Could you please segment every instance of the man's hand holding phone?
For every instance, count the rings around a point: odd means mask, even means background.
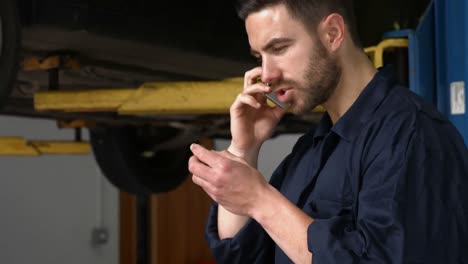
[[[267,97],[264,95],[272,92],[272,88],[256,80],[261,76],[262,70],[261,66],[246,72],[244,79],[244,87],[243,92],[239,94],[230,109],[232,141],[228,151],[237,156],[245,158],[249,163],[254,162],[256,165],[256,160],[262,143],[272,136],[275,128],[287,110],[280,107],[271,107],[266,103]]]

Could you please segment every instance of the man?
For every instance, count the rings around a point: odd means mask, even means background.
[[[194,143],[191,148],[194,155],[188,163],[194,182],[203,188],[216,202],[211,210],[207,227],[207,238],[219,263],[371,263],[468,263],[468,151],[456,129],[431,106],[397,83],[389,67],[376,70],[361,49],[353,21],[352,4],[345,0],[244,0],[241,4],[239,12],[244,19],[253,55],[261,60],[261,66],[246,72],[243,92],[237,97],[230,110],[232,140],[228,150],[221,152],[209,151]],[[258,155],[262,143],[269,138],[286,110],[267,106],[264,94],[273,90],[280,101],[289,105],[289,110],[296,114],[303,114],[321,103],[327,111],[316,130],[311,130],[298,140],[292,151],[279,166],[268,184],[256,169]]]

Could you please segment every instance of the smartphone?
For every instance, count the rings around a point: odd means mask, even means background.
[[[276,95],[277,94],[273,91],[269,93],[265,93],[265,96],[272,102],[276,105],[284,109],[285,109],[289,106],[288,105],[283,103],[277,99]],[[265,85],[271,87],[271,84],[267,83],[265,83]]]

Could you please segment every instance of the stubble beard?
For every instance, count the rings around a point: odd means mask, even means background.
[[[304,84],[301,88],[296,90],[297,94],[296,102],[292,104],[291,111],[297,115],[301,115],[309,113],[317,106],[324,103],[328,100],[335,90],[341,77],[342,71],[341,67],[338,62],[336,57],[331,56],[320,41],[317,41],[316,49],[309,58],[309,62],[308,67],[304,75]]]

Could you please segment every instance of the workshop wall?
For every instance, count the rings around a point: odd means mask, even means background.
[[[118,216],[118,192],[101,175],[91,153],[89,155],[69,155],[30,157],[12,157],[0,156],[0,212],[0,262],[7,264],[45,263],[52,264],[80,264],[84,263],[91,264],[118,264],[119,251]],[[73,140],[73,130],[58,130],[54,121],[4,117],[0,117],[0,136],[21,136],[27,139],[56,140]],[[92,229],[101,226],[106,228],[109,233],[108,242],[101,245],[93,244],[92,239]],[[83,136],[87,137],[86,130]]]
[[[85,263],[89,264],[98,263],[118,263],[119,254],[118,213],[118,191],[101,176],[92,154],[88,155],[46,155],[38,157],[22,157],[0,156],[0,165],[2,169],[0,180],[0,208],[1,212],[0,223],[0,262],[8,264],[39,263]],[[20,136],[30,140],[70,140],[74,137],[73,130],[65,129],[59,131],[54,121],[7,117],[0,117],[0,136]],[[289,152],[299,135],[283,135],[266,142],[262,148],[259,163],[259,170],[268,179],[275,168]],[[105,244],[97,245],[92,242],[92,229],[100,226],[105,227],[109,233],[109,240]],[[225,149],[230,142],[226,140],[215,140],[215,149]],[[88,135],[84,130],[84,140]]]

